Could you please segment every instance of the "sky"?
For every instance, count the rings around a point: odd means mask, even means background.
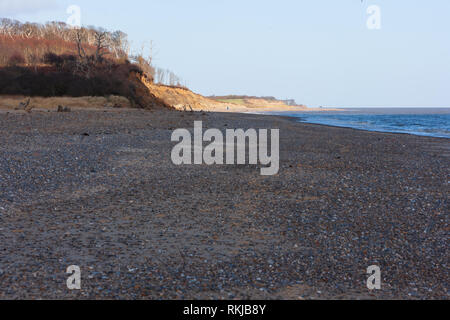
[[[450,106],[450,1],[446,0],[274,0],[95,0],[0,0],[0,17],[12,18],[25,22],[67,21],[71,15],[66,12],[70,4],[81,7],[81,24],[100,26],[112,31],[121,30],[128,34],[135,51],[153,41],[155,49],[155,64],[160,67],[169,68],[186,81],[189,88],[204,95],[242,94],[256,96],[274,96],[281,99],[291,98],[310,106],[333,106],[352,107],[373,106],[386,107],[414,106],[433,107]],[[378,24],[381,28],[369,29],[367,21]],[[368,8],[374,6],[378,10],[367,12]]]

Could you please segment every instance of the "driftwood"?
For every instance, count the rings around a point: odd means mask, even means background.
[[[25,102],[20,102],[18,107],[14,109],[17,110],[27,110],[28,106],[29,107],[31,100],[31,98],[27,98],[29,99]]]
[[[59,105],[57,111],[58,112],[71,112],[71,109],[68,107],[63,106]]]
[[[194,112],[194,111],[191,105],[189,103],[188,105],[184,105],[183,107],[185,112],[189,110],[187,110],[189,107],[190,111],[190,112]]]

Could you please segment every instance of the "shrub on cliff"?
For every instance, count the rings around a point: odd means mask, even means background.
[[[42,96],[42,97],[63,96],[79,97],[84,96],[105,96],[114,95],[126,97],[137,106],[144,108],[164,103],[157,101],[141,81],[145,76],[138,66],[126,62],[119,64],[105,60],[98,62],[92,60],[82,61],[71,55],[57,55],[48,53],[45,58],[49,66],[30,68],[18,65],[0,68],[0,94],[9,95]]]
[[[9,66],[15,66],[26,63],[25,62],[25,59],[21,53],[16,52],[9,58],[8,63]]]

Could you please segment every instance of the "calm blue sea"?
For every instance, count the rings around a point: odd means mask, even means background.
[[[417,135],[450,138],[450,108],[369,108],[365,109],[343,109],[343,111],[331,112],[326,111],[316,112],[292,112],[276,113],[282,115],[286,115],[296,117],[302,122],[342,127],[346,127],[370,131],[401,133],[405,133]]]

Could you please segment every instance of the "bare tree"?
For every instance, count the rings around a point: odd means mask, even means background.
[[[25,23],[27,24],[22,25],[21,32],[22,37],[27,38],[27,39],[31,38],[36,35],[35,33],[36,29],[35,25],[29,23]]]
[[[9,36],[10,38],[14,38],[15,36],[19,35],[19,32],[20,22],[13,20],[4,18],[4,19],[1,20],[1,25],[0,29],[2,33],[3,34]]]
[[[116,59],[128,57],[128,53],[130,49],[130,46],[127,38],[127,34],[121,31],[116,31],[110,35],[110,42],[109,44],[111,49],[114,54]]]
[[[74,29],[75,39],[76,45],[77,43],[77,48],[78,54],[81,59],[85,59],[86,57],[87,56],[83,46],[83,42],[85,41],[86,35],[84,27],[79,29]]]
[[[103,56],[107,54],[108,48],[106,44],[107,34],[105,31],[97,31],[95,34],[95,39],[96,49],[95,58],[97,62],[103,60]]]

